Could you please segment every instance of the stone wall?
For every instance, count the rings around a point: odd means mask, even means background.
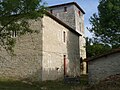
[[[84,59],[86,58],[86,47],[85,49],[86,43],[85,36],[84,31],[85,33],[84,28],[84,14],[75,6],[74,7],[75,15],[75,19],[76,31],[80,33],[82,35],[79,37],[79,41],[80,49],[79,47],[80,51],[80,58],[81,56],[83,60]],[[81,70],[81,74],[86,74],[86,64],[87,66],[86,62],[83,62],[83,69]],[[77,13],[80,11],[80,15]]]
[[[68,5],[70,4],[62,6],[57,7],[53,7],[48,10],[52,10],[52,14],[68,25],[74,29],[75,30],[83,36],[80,36],[79,39],[79,43],[80,47],[79,45],[80,57],[82,57],[84,60],[86,57],[86,50],[85,46],[86,44],[84,30],[84,14],[79,10],[77,6],[73,4]],[[83,65],[84,69],[82,71],[81,69],[81,74],[86,74],[86,62],[84,62]],[[64,11],[64,7],[67,7],[67,11],[65,13]],[[80,16],[78,12],[80,11],[80,12]]]
[[[39,81],[44,80],[53,80],[61,78],[65,77],[64,76],[64,55],[66,55],[67,73],[66,75],[73,76],[79,76],[80,74],[80,60],[79,41],[79,35],[72,32],[66,28],[56,21],[51,18],[45,15],[41,22],[41,20],[40,17],[37,21],[33,20],[30,20],[30,28],[34,30],[38,30],[39,32],[40,33],[27,34],[20,37],[16,37],[16,44],[14,48],[14,50],[15,56],[10,56],[2,47],[0,53],[0,78],[6,79],[21,80]],[[64,40],[63,33],[65,32],[65,43]]]
[[[74,29],[76,28],[75,23],[75,18],[74,5],[64,5],[66,6],[62,6],[50,8],[50,11],[51,9],[53,13],[52,14],[65,23]],[[64,12],[64,7],[67,7],[67,12]]]
[[[60,24],[49,17],[45,16],[43,19],[43,68],[42,79],[45,80],[53,80],[61,78],[65,77],[64,76],[64,55],[66,55],[67,65],[67,75],[71,76],[78,75],[79,75],[80,71],[80,66],[79,47],[79,36],[68,30],[68,29],[61,25]],[[63,32],[65,32],[65,43],[64,41],[64,37]]]
[[[80,49],[79,47],[80,51],[80,57],[82,57],[83,61],[86,57],[86,46],[85,48],[86,44],[86,43],[84,35],[80,36],[79,39]],[[83,62],[83,69],[81,69],[81,74],[86,74],[87,72],[87,66],[86,62]]]
[[[75,21],[75,27],[76,25],[75,30],[77,31],[83,35],[84,35],[84,14],[75,6],[74,7],[74,11],[75,17],[74,15]],[[80,15],[78,12],[80,11]]]
[[[118,53],[113,54],[106,56],[102,57],[95,60],[91,61],[88,62],[88,71],[89,83],[91,84],[95,84],[99,82],[101,80],[103,80],[107,77],[111,75],[120,74],[120,52]]]
[[[33,20],[30,20],[30,25],[31,29],[36,30],[40,31],[38,32],[40,33],[27,34],[20,37],[16,37],[16,44],[14,48],[14,55],[15,53],[14,57],[12,54],[12,56],[6,52],[3,48],[1,48],[0,53],[0,78],[4,79],[23,80],[37,81],[41,80],[41,75],[42,65],[41,61],[42,63],[42,25],[40,17],[37,21]]]

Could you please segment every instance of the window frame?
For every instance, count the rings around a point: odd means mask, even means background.
[[[67,7],[64,7],[64,11],[66,14],[67,10]]]

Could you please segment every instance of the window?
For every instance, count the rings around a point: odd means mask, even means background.
[[[79,10],[78,13],[79,17],[81,13]]]
[[[17,35],[16,29],[15,31],[11,31],[10,34],[11,32],[11,37],[16,37]]]
[[[67,12],[67,7],[64,7],[64,12]]]
[[[82,30],[82,23],[80,21],[79,26],[81,32]]]
[[[63,35],[63,42],[67,41],[66,40],[66,34],[64,30]]]
[[[50,10],[51,15],[53,12],[53,10]]]

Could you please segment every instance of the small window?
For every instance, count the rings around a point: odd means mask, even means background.
[[[14,31],[9,32],[11,33],[11,37],[13,37],[13,38],[17,36],[17,34],[16,30]]]
[[[78,13],[79,17],[81,13],[79,10]]]
[[[82,30],[82,23],[80,21],[79,26],[81,32]]]
[[[53,10],[50,10],[51,15],[53,12]]]
[[[67,12],[67,7],[64,7],[64,12]]]
[[[66,34],[64,30],[63,35],[63,42],[67,41],[66,40]]]

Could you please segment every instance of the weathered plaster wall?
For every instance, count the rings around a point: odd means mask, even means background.
[[[43,61],[42,65],[43,63],[43,68],[42,79],[45,80],[54,80],[59,78],[63,78],[64,76],[64,69],[63,71],[64,65],[64,57],[62,56],[66,55],[67,63],[67,75],[69,75],[73,76],[73,74],[78,74],[79,76],[80,71],[79,64],[80,66],[79,61],[80,63],[79,58],[79,36],[70,31],[66,28],[61,25],[52,19],[46,16],[43,19]],[[66,37],[66,41],[64,43],[63,38],[63,32],[65,32],[66,36],[64,37]],[[75,66],[75,62],[73,61],[76,61],[76,68],[75,70],[74,64]],[[76,69],[76,73],[74,73],[74,72]]]
[[[15,56],[11,56],[3,49],[0,50],[0,78],[5,79],[14,79],[12,80],[18,79],[22,80],[26,79],[24,80],[36,81],[41,80],[41,75],[42,65],[41,61],[42,63],[42,26],[41,19],[36,20],[38,21],[30,20],[30,25],[31,29],[38,30],[39,32],[40,33],[27,34],[20,37],[16,37],[16,44],[14,50]]]
[[[89,83],[91,84],[95,84],[99,82],[101,80],[103,80],[107,77],[111,75],[120,74],[120,52],[118,53],[112,54],[98,59],[88,62],[88,71]]]

